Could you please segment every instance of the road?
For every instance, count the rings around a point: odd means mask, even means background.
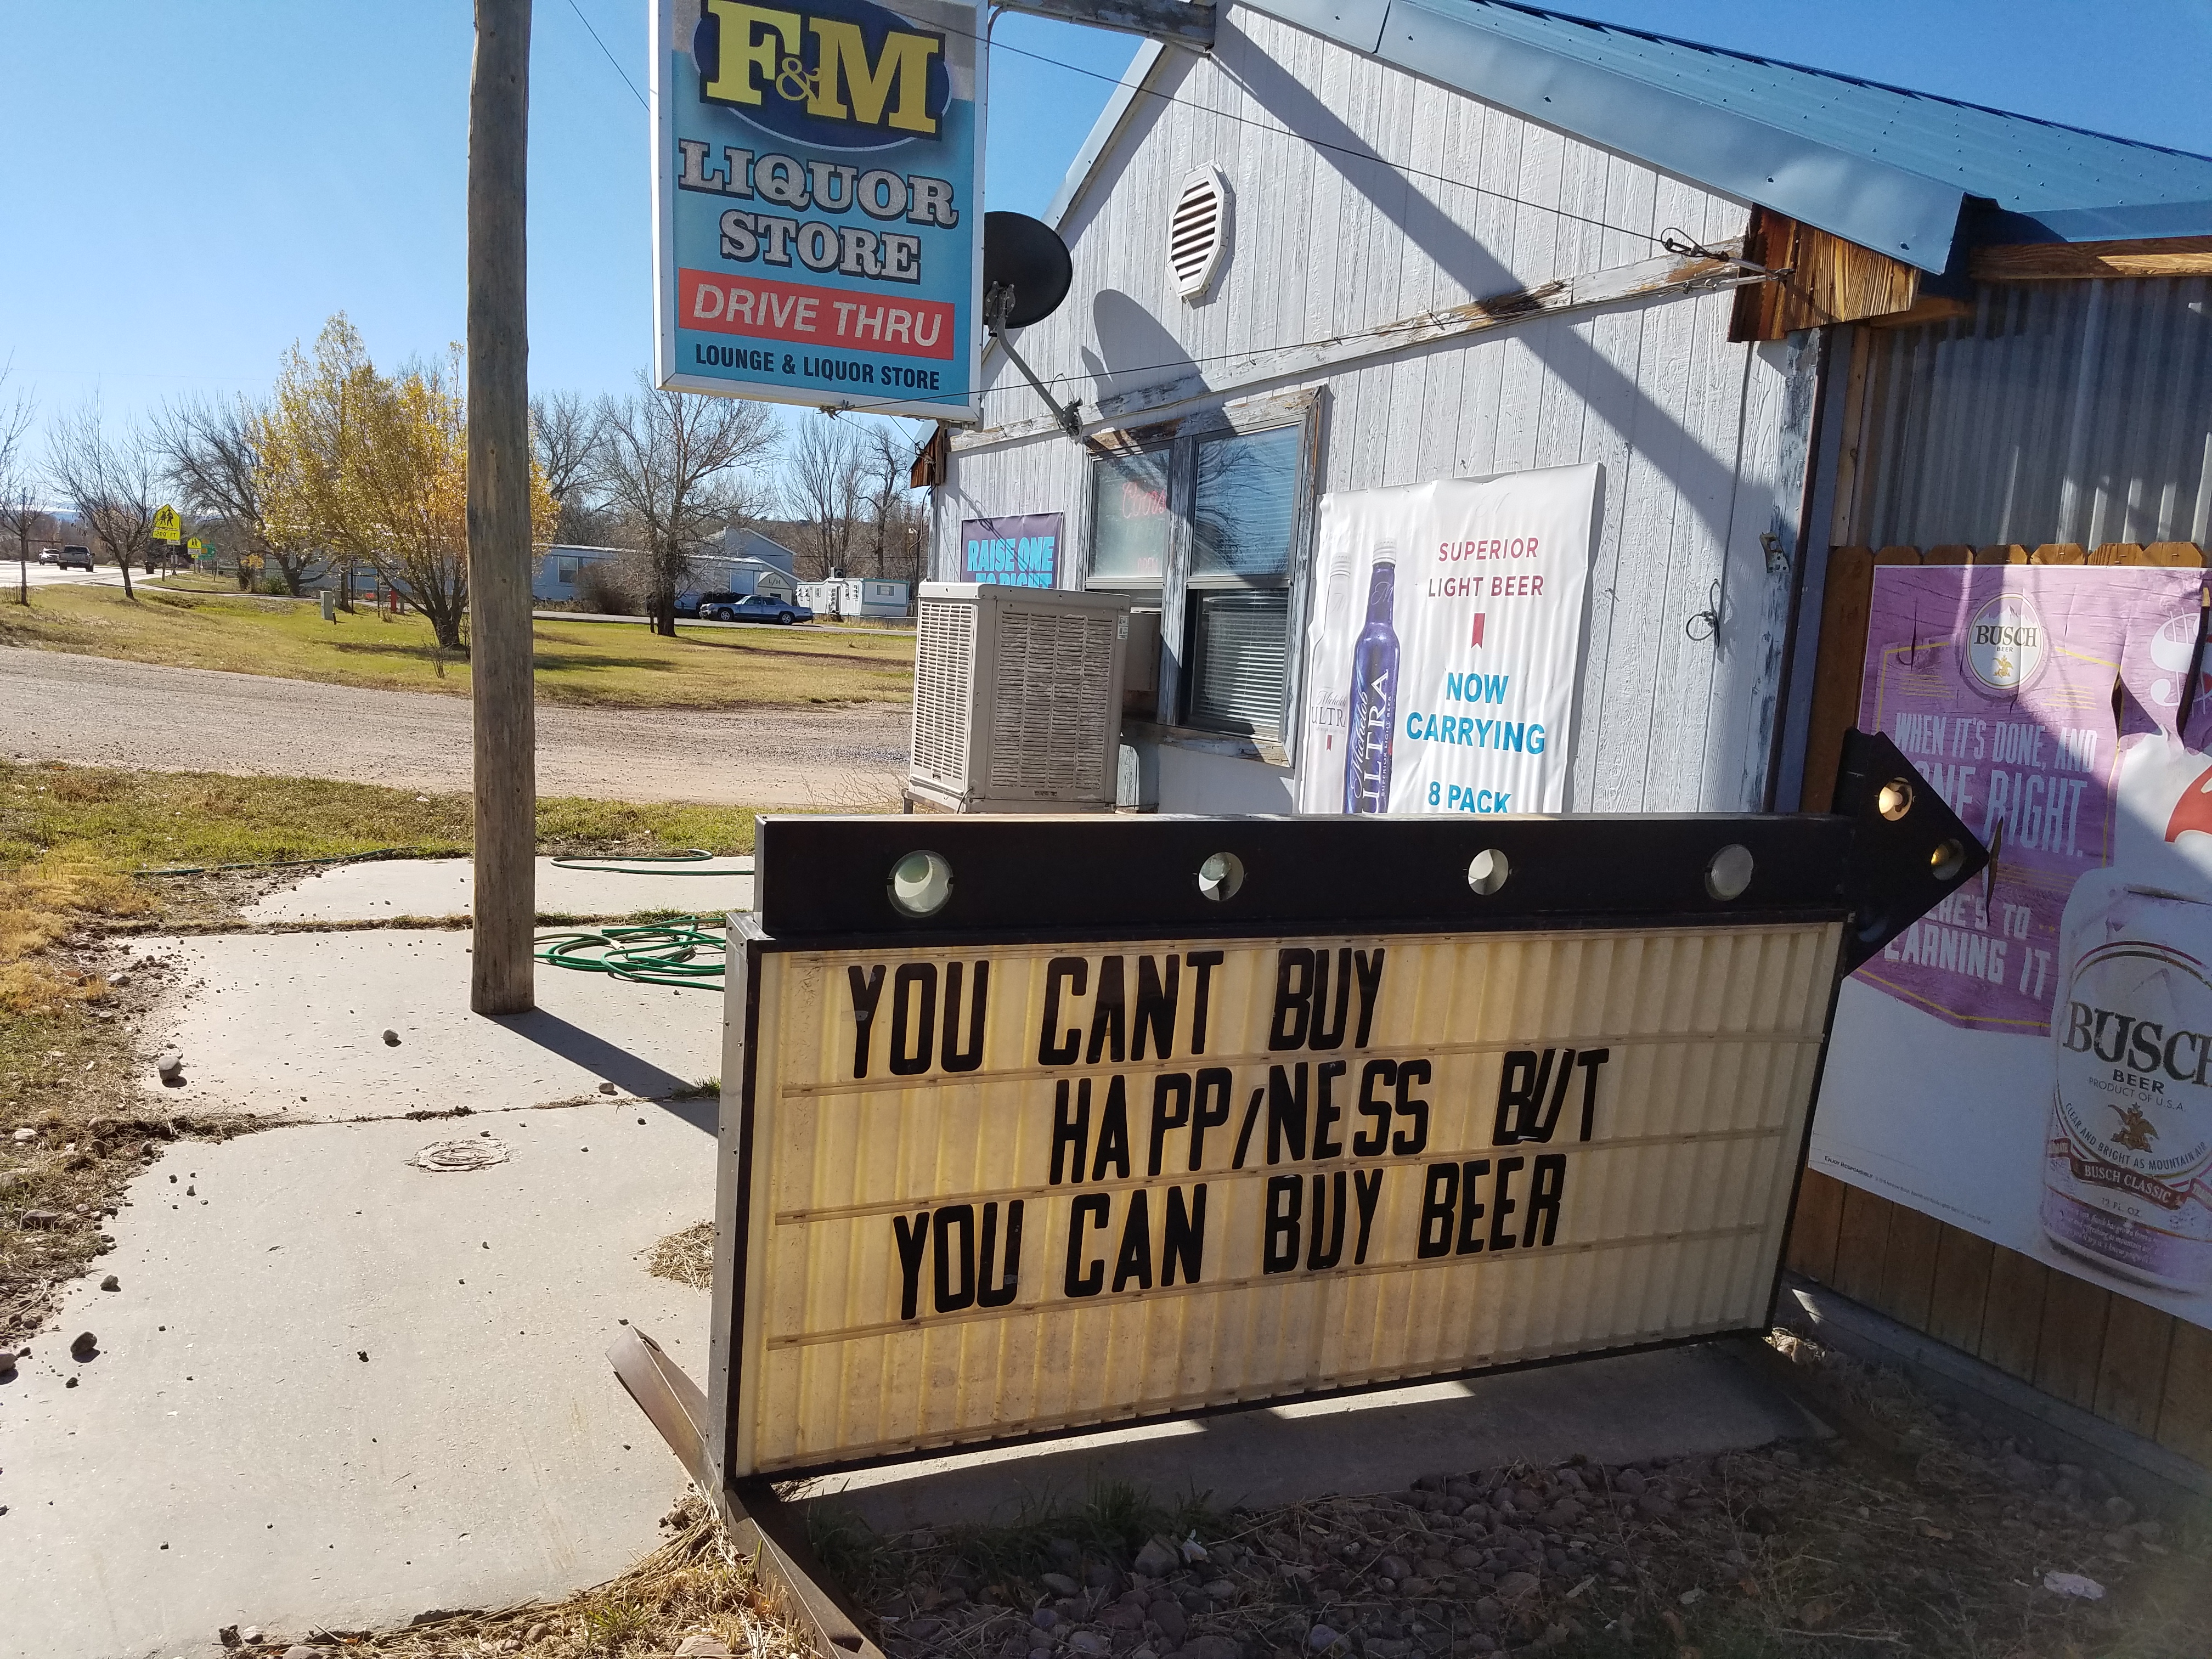
[[[9,647],[0,655],[0,750],[14,757],[135,769],[323,777],[417,789],[461,790],[471,787],[471,704],[464,697],[362,689]],[[621,711],[541,705],[537,711],[538,793],[635,801],[678,800],[770,807],[860,807],[897,801],[908,754],[908,713],[902,706],[861,705],[817,709]]]

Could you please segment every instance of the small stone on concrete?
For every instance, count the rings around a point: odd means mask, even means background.
[[[18,1357],[14,1351],[0,1347],[0,1377],[12,1374],[15,1369]]]
[[[88,1330],[80,1334],[72,1342],[70,1350],[72,1356],[81,1360],[88,1358],[97,1352],[97,1341],[95,1334]]]
[[[618,1092],[617,1087],[612,1081],[602,1081],[599,1086],[599,1092],[608,1095],[613,1095]]]
[[[224,1648],[232,1648],[240,1644],[241,1638],[240,1628],[234,1625],[222,1626],[218,1632],[218,1640]]]
[[[167,1050],[161,1054],[156,1060],[156,1072],[166,1081],[172,1081],[181,1075],[185,1061],[181,1051]]]
[[[382,1033],[382,1040],[388,1046],[398,1046],[401,1040],[397,1031],[392,1029],[386,1029]]]
[[[120,1291],[119,1278],[116,1275],[111,1274],[104,1277],[100,1284],[100,1289],[104,1291]]]
[[[241,1640],[247,1644],[258,1644],[262,1639],[263,1632],[258,1626],[246,1626],[241,1632]]]

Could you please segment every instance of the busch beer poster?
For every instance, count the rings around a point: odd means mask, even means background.
[[[1564,810],[1589,574],[1601,471],[1595,464],[1323,495],[1316,526],[1313,616],[1305,642],[1298,762],[1298,810],[1310,812],[1556,812]]]
[[[1971,884],[1893,942],[1843,986],[1812,1145],[1812,1167],[2201,1325],[2212,1327],[2212,697],[2199,641],[2202,570],[2133,568],[1944,566],[1876,569],[1859,726],[1889,735],[1991,851],[1993,881]],[[2185,690],[2194,672],[2197,686],[2184,731]]]
[[[826,0],[793,9],[743,0],[658,0],[652,65],[658,380],[661,386],[811,405],[963,421],[975,420],[981,318],[982,69],[978,8],[962,0],[901,0],[896,11],[865,0]]]

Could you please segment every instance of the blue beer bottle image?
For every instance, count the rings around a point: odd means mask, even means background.
[[[1395,595],[1395,544],[1384,544],[1374,555],[1365,626],[1353,644],[1349,702],[1349,736],[1346,762],[1344,811],[1347,813],[1382,814],[1389,810],[1392,749],[1395,724],[1395,692],[1400,665],[1399,641],[1392,624]]]

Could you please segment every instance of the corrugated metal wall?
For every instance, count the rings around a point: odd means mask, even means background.
[[[2212,530],[2212,281],[2203,278],[2044,283],[1982,289],[1974,316],[1906,330],[1868,331],[1857,479],[1837,520],[1837,544],[2145,544],[2164,540],[2205,542]]]

